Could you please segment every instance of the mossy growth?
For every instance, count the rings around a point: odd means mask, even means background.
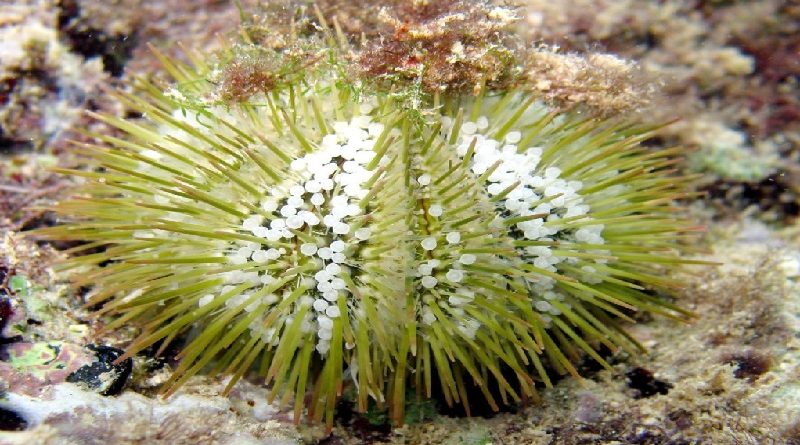
[[[164,391],[169,396],[197,372],[231,374],[227,392],[245,375],[260,376],[271,388],[270,399],[294,405],[294,415],[333,424],[336,401],[352,383],[360,412],[371,405],[386,406],[395,425],[403,422],[407,390],[424,400],[437,396],[448,405],[488,404],[492,409],[535,397],[537,385],[551,386],[550,373],[578,374],[573,363],[584,354],[607,366],[597,347],[635,352],[642,347],[621,328],[620,321],[632,322],[631,311],[647,311],[684,321],[690,314],[652,292],[681,286],[668,272],[685,263],[701,263],[683,257],[699,228],[683,219],[674,201],[693,195],[685,189],[690,178],[675,175],[680,148],[655,151],[639,146],[655,129],[550,110],[527,92],[482,88],[475,94],[425,94],[410,107],[399,90],[366,89],[341,69],[334,49],[311,67],[234,101],[220,100],[214,76],[221,68],[190,52],[187,64],[158,55],[176,85],[166,88],[140,78],[133,93],[119,93],[119,101],[146,118],[136,122],[109,115],[94,116],[125,134],[120,137],[96,133],[96,142],[78,146],[90,168],[58,170],[77,179],[74,196],[53,206],[66,223],[36,231],[40,238],[84,241],[62,265],[76,287],[92,285],[86,302],[105,322],[99,334],[131,325],[141,330],[120,361],[159,343],[161,352],[179,338],[188,338]]]
[[[404,416],[404,423],[410,425],[417,424],[434,419],[438,414],[436,402],[434,400],[421,398],[416,396],[407,397],[407,399]]]

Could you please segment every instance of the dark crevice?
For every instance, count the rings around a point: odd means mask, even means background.
[[[634,398],[647,398],[657,394],[666,395],[673,386],[672,384],[656,378],[652,372],[644,368],[638,367],[626,373],[628,381],[628,387],[638,391]]]
[[[0,154],[5,155],[12,155],[28,151],[33,147],[31,141],[11,137],[6,135],[4,128],[0,124]]]
[[[19,414],[7,408],[0,408],[0,431],[21,431],[27,429],[28,425],[27,421]]]
[[[360,413],[355,410],[355,403],[348,400],[340,400],[336,406],[336,422],[345,427],[352,435],[360,440],[360,443],[366,444],[379,443],[388,441],[392,429],[387,416],[384,412],[377,410],[370,410],[366,413]],[[320,445],[324,444],[329,445],[340,443],[338,437],[332,435],[327,438],[320,441]]]
[[[758,182],[751,183],[747,182],[717,181],[708,185],[703,189],[708,195],[707,199],[711,202],[736,211],[740,211],[750,206],[757,206],[763,213],[772,212],[779,221],[790,223],[800,216],[800,197],[792,188],[790,174],[779,171]]]
[[[105,396],[117,395],[122,391],[132,371],[132,359],[127,359],[116,365],[115,361],[123,355],[123,351],[112,347],[92,344],[87,347],[94,353],[97,360],[78,369],[65,378],[67,382],[81,384]]]
[[[86,58],[100,57],[103,63],[104,71],[115,77],[120,77],[124,72],[125,64],[130,58],[138,40],[136,34],[126,35],[110,35],[101,30],[86,24],[81,16],[80,6],[77,0],[61,0],[58,5],[59,11],[57,19],[58,28],[66,39],[71,49]]]

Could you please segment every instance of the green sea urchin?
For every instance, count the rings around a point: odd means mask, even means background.
[[[695,229],[679,217],[672,201],[688,195],[672,169],[678,149],[653,151],[638,146],[650,130],[552,110],[521,91],[458,97],[438,96],[411,108],[391,92],[355,92],[354,84],[334,68],[317,67],[295,80],[237,103],[213,101],[212,68],[198,58],[190,65],[162,59],[177,86],[167,92],[142,79],[137,94],[119,96],[127,106],[145,115],[142,124],[104,115],[96,118],[128,134],[123,138],[96,134],[102,145],[82,144],[92,168],[63,171],[84,179],[75,196],[54,206],[67,223],[38,231],[44,238],[86,241],[65,264],[82,272],[72,276],[75,285],[95,285],[86,304],[101,305],[100,314],[115,316],[103,330],[132,325],[142,328],[123,359],[158,343],[160,352],[181,335],[189,333],[178,367],[166,385],[168,394],[204,368],[233,375],[228,388],[252,368],[272,386],[272,396],[294,404],[296,420],[306,407],[310,418],[332,423],[334,406],[346,380],[354,381],[360,410],[367,409],[369,399],[388,405],[394,420],[400,423],[408,385],[427,398],[437,390],[448,404],[462,404],[468,414],[475,387],[492,408],[535,395],[535,380],[550,385],[548,370],[577,375],[572,363],[582,351],[608,367],[595,348],[639,348],[617,323],[639,309],[683,319],[687,313],[646,291],[677,285],[660,268],[690,261],[679,258],[680,242]]]

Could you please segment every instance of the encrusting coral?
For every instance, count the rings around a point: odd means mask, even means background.
[[[315,61],[276,83],[228,101],[219,95],[220,67],[189,51],[188,65],[159,55],[176,84],[168,89],[139,78],[136,93],[118,96],[125,105],[146,117],[141,123],[103,114],[95,116],[127,136],[94,135],[101,143],[80,145],[90,168],[62,171],[81,180],[74,197],[53,206],[68,222],[36,231],[42,238],[85,241],[66,262],[75,286],[94,285],[86,304],[99,307],[98,314],[114,316],[103,328],[104,332],[132,324],[142,329],[121,360],[155,345],[160,353],[178,338],[189,337],[165,390],[169,394],[204,368],[233,375],[228,390],[252,369],[272,387],[272,397],[294,404],[295,420],[303,414],[332,426],[335,403],[349,381],[355,386],[359,408],[366,411],[370,399],[389,408],[395,423],[401,423],[408,386],[424,397],[439,395],[449,404],[461,404],[469,415],[476,391],[493,408],[535,396],[535,380],[550,386],[549,372],[578,374],[572,364],[583,352],[607,367],[597,348],[636,350],[641,348],[620,326],[619,320],[631,320],[631,311],[642,310],[682,319],[690,315],[652,291],[679,286],[661,271],[691,261],[678,256],[697,228],[681,218],[673,201],[692,195],[684,189],[687,178],[673,175],[680,149],[652,151],[638,145],[654,130],[550,109],[528,92],[478,89],[477,95],[433,92],[408,102],[400,93],[351,80],[332,47]]]

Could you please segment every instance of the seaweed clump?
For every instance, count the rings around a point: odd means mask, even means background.
[[[404,4],[396,8],[381,8],[378,15],[381,25],[378,37],[370,40],[358,54],[356,60],[362,76],[366,78],[376,77],[386,84],[417,83],[427,92],[441,92],[458,93],[478,91],[485,85],[491,88],[501,88],[508,85],[514,78],[516,59],[512,46],[512,38],[507,28],[518,19],[515,10],[485,2],[427,2],[417,1]]]

